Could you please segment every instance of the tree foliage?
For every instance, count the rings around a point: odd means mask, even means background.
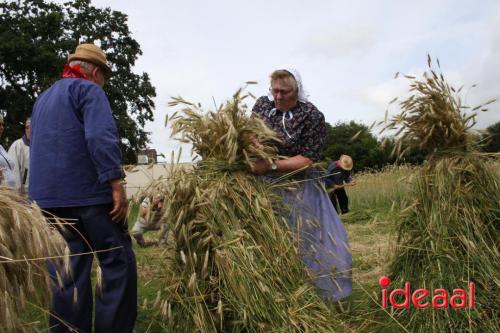
[[[135,163],[137,150],[144,148],[149,141],[148,133],[143,130],[145,122],[153,120],[154,103],[152,99],[156,94],[147,73],[135,74],[132,69],[137,59],[142,53],[140,46],[131,36],[127,23],[127,15],[109,8],[101,9],[92,6],[90,0],[75,0],[60,5],[40,0],[22,0],[0,3],[0,110],[5,116],[5,143],[9,144],[22,135],[24,121],[31,113],[32,107],[38,95],[59,79],[68,54],[73,52],[79,43],[87,42],[99,44],[107,54],[108,60],[115,74],[107,83],[104,88],[110,102],[122,139],[122,151],[125,163]]]
[[[391,137],[377,139],[366,125],[350,121],[349,123],[339,122],[333,126],[328,123],[326,125],[326,138],[323,150],[323,158],[326,160],[337,160],[341,154],[345,154],[350,155],[353,159],[356,172],[366,169],[379,169],[388,164],[397,163],[421,164],[425,159],[427,154],[423,150],[413,149],[409,150],[400,160],[396,161],[396,156],[392,155],[395,145],[395,140]]]
[[[484,151],[489,152],[495,153],[500,152],[500,121],[499,121],[488,127],[484,136],[483,135],[483,140],[485,144],[483,148]]]
[[[377,168],[387,164],[387,154],[384,148],[380,147],[378,140],[369,130],[367,126],[352,121],[348,123],[337,122],[334,126],[327,123],[325,144],[323,151],[323,157],[327,160],[335,160],[339,158],[341,154],[345,154],[349,155],[353,158],[356,170],[362,170],[366,168]]]

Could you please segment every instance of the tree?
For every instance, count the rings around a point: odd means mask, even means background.
[[[485,135],[483,137],[483,141],[487,142],[486,143],[483,149],[484,151],[493,153],[500,152],[500,121],[492,125],[487,128],[486,131]]]
[[[61,5],[37,0],[20,0],[0,3],[0,110],[5,116],[6,129],[4,134],[7,145],[22,135],[25,120],[31,113],[32,107],[38,95],[59,79],[68,54],[74,51],[79,43],[87,42],[99,44],[106,53],[114,74],[104,87],[112,108],[122,140],[122,151],[125,163],[135,163],[137,150],[144,148],[149,141],[148,133],[143,130],[146,121],[153,121],[154,98],[156,94],[147,73],[137,74],[132,73],[132,69],[138,57],[142,52],[138,43],[131,36],[127,24],[127,15],[109,8],[101,9],[92,6],[90,0],[74,0]]]
[[[328,160],[335,160],[339,158],[341,154],[346,154],[351,156],[354,161],[355,169],[359,171],[368,168],[379,168],[388,163],[388,154],[385,149],[380,146],[378,141],[375,136],[371,134],[367,126],[352,121],[348,123],[337,122],[334,126],[326,123],[326,138],[323,151],[323,157]]]
[[[395,146],[395,142],[394,138],[390,137],[378,139],[372,134],[367,126],[352,121],[348,123],[337,122],[334,127],[328,123],[326,125],[326,138],[323,150],[323,157],[327,160],[335,160],[339,158],[341,154],[346,154],[351,156],[354,160],[355,170],[360,171],[364,169],[379,169],[388,164],[399,163],[420,164],[425,160],[427,153],[418,149],[409,150],[399,161],[392,153]]]

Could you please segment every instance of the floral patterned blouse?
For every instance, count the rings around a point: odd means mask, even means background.
[[[274,102],[270,100],[267,96],[262,96],[256,102],[252,110],[253,113],[261,117],[270,128],[274,130],[282,141],[282,143],[277,145],[279,155],[291,157],[301,155],[310,159],[315,162],[319,161],[322,147],[324,143],[326,134],[324,115],[311,103],[298,101],[297,105],[288,112],[283,113],[275,108]]]

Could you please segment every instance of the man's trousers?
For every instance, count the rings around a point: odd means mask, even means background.
[[[112,208],[111,204],[89,206],[56,208],[44,209],[49,213],[63,219],[65,223],[71,224],[59,228],[68,245],[72,256],[70,261],[71,271],[69,276],[61,272],[57,272],[62,279],[63,289],[56,275],[56,264],[49,261],[49,271],[53,280],[53,301],[50,320],[51,332],[77,332],[88,333],[92,332],[92,319],[93,297],[91,279],[91,271],[94,254],[82,254],[95,251],[102,274],[102,285],[96,288],[95,297],[94,333],[131,333],[133,329],[137,313],[137,276],[135,255],[131,246],[131,240],[127,233],[126,220],[120,223],[114,223],[109,214]]]
[[[342,187],[330,192],[330,198],[334,207],[338,214],[339,212],[339,205],[340,207],[340,212],[343,214],[348,213],[348,199],[347,194],[344,188]]]

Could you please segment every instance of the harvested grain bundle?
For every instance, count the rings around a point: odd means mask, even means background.
[[[53,256],[64,256],[66,244],[57,231],[50,227],[40,210],[34,205],[29,205],[13,191],[0,186],[0,292],[2,296],[0,302],[0,332],[33,332],[35,328],[24,323],[19,316],[23,309],[32,304],[36,306],[47,306],[50,300],[51,283],[44,259]]]
[[[270,158],[274,152],[270,147],[255,147],[255,137],[261,142],[276,140],[274,133],[267,129],[261,120],[245,116],[246,109],[241,103],[243,98],[237,93],[232,100],[215,112],[203,113],[197,105],[189,104],[183,111],[183,116],[174,117],[174,134],[181,134],[183,139],[190,141],[203,159],[190,170],[178,168],[164,184],[167,199],[165,217],[173,232],[176,243],[175,259],[166,272],[165,289],[160,292],[157,302],[169,328],[176,332],[331,332],[342,326],[333,319],[330,311],[310,285],[310,277],[298,255],[296,240],[291,237],[286,220],[275,214],[271,203],[278,200],[267,183],[260,182],[245,170],[254,158]],[[177,98],[174,104],[187,102]]]
[[[498,243],[500,212],[500,186],[498,177],[488,161],[487,156],[474,151],[469,130],[473,124],[474,114],[466,115],[454,89],[446,83],[442,74],[436,75],[429,62],[430,73],[426,73],[422,81],[412,78],[411,91],[415,93],[400,104],[403,111],[392,120],[390,127],[400,127],[399,146],[402,152],[416,144],[431,152],[427,161],[417,175],[412,194],[413,202],[403,211],[399,226],[397,248],[390,266],[391,288],[404,288],[406,280],[410,282],[412,289],[424,288],[430,291],[431,295],[419,303],[430,302],[426,309],[419,309],[410,301],[409,308],[395,311],[395,316],[413,332],[499,332],[500,265]],[[474,295],[466,294],[466,302],[456,297],[454,304],[449,304],[456,288],[464,289],[469,293],[469,281],[475,284]],[[432,294],[439,288],[446,290],[450,298],[442,298],[437,302],[439,309],[430,304]],[[475,300],[473,308],[470,303],[475,295]]]
[[[424,72],[423,79],[420,80],[412,76],[404,76],[410,80],[410,90],[411,96],[399,103],[403,111],[392,118],[383,130],[398,130],[395,135],[397,139],[394,152],[401,156],[413,148],[418,148],[431,153],[472,149],[472,134],[470,130],[476,123],[477,110],[487,111],[486,106],[497,100],[493,99],[485,103],[472,108],[462,104],[462,100],[458,95],[464,88],[455,89],[446,82],[442,73],[438,73],[433,69],[430,56],[428,56],[428,72]],[[396,97],[391,103],[397,101]]]

